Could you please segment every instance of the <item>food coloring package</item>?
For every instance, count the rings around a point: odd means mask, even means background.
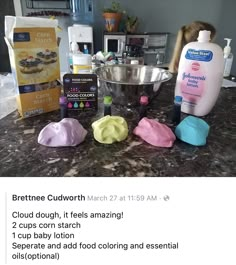
[[[64,93],[67,98],[68,101],[67,106],[68,110],[75,110],[84,111],[93,110],[97,110],[98,106],[98,95],[97,76],[94,74],[65,74],[63,78]]]

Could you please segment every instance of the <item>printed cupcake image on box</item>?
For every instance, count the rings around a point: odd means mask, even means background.
[[[55,51],[51,51],[48,49],[44,50],[46,51],[42,51],[38,53],[37,54],[38,58],[42,61],[43,64],[51,64],[57,62],[57,53]]]
[[[46,78],[49,82],[57,79],[60,75],[59,68],[59,61],[58,56],[56,51],[52,49],[31,49],[29,53],[25,50],[20,49],[15,51],[16,67],[17,74],[18,78],[18,82],[21,86],[29,83],[39,83],[44,82]]]
[[[43,69],[42,61],[38,58],[34,58],[33,56],[28,56],[28,57],[19,61],[19,68],[22,73],[27,74],[40,73]]]

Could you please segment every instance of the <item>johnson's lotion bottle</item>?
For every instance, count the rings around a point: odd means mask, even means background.
[[[221,47],[216,44],[209,42],[211,31],[199,31],[198,41],[187,44],[183,49],[181,54],[175,90],[175,95],[182,96],[183,100],[182,99],[181,111],[190,114],[197,116],[203,116],[208,114],[216,103],[221,87],[223,79],[224,59]]]

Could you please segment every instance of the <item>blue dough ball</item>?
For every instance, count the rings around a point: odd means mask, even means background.
[[[209,130],[210,126],[203,120],[199,118],[193,116],[189,116],[182,120],[180,124],[176,127],[175,132],[176,137],[182,141],[190,144],[196,146],[202,146],[206,144],[206,140],[209,133]]]

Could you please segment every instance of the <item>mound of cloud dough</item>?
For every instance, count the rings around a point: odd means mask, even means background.
[[[127,123],[124,118],[123,118],[119,116],[110,116],[108,115],[92,123],[92,125],[94,137],[98,142],[105,144],[111,144],[115,142],[120,142],[126,139],[128,135],[128,127]]]
[[[144,118],[142,119],[141,119],[138,125],[133,131],[134,134],[138,136],[146,142],[154,146],[161,147],[172,147],[174,142],[176,139],[175,135],[169,127],[153,119]]]
[[[87,130],[85,130],[78,120],[71,118],[65,118],[58,122],[52,122],[43,128],[39,134],[38,139],[38,143],[46,146],[53,147],[72,146],[76,146],[78,145],[84,141],[87,134]]]

